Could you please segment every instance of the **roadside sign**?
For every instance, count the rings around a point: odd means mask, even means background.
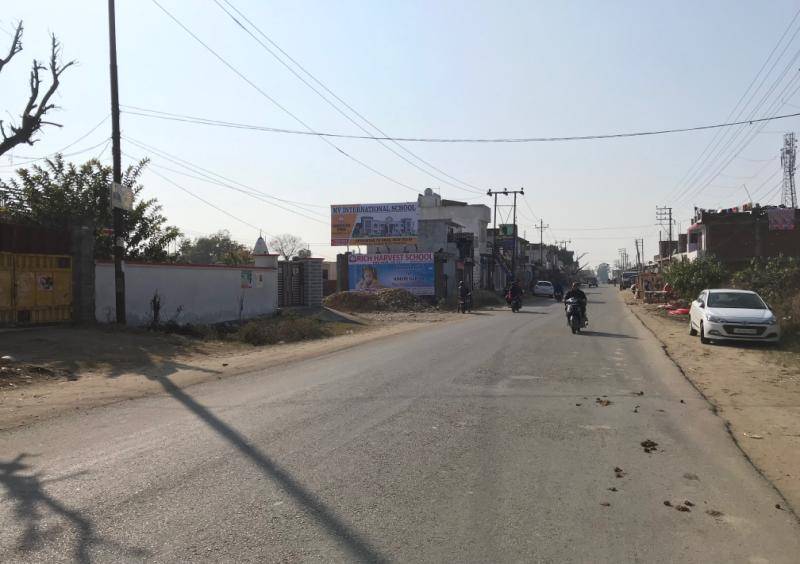
[[[111,195],[112,207],[122,209],[128,211],[132,211],[134,197],[132,188],[119,183],[114,182],[112,185],[112,193]]]

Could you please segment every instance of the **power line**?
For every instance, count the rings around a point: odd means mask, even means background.
[[[152,145],[128,136],[124,137],[129,141],[143,149],[154,153],[171,162],[198,174],[199,170],[207,177],[212,176],[237,185],[271,199],[285,203],[296,205],[302,209],[307,208],[320,208],[329,209],[328,205],[315,204],[286,199],[278,197],[210,170]],[[323,215],[318,212],[306,209],[309,213],[313,213]]]
[[[755,118],[746,120],[680,128],[575,136],[504,138],[441,138],[357,135],[317,131],[306,131],[219,120],[159,111],[133,106],[122,106],[135,111],[125,110],[126,114],[144,117],[222,127],[253,130],[274,133],[361,140],[433,143],[514,143],[558,142],[615,139],[691,132],[739,126],[744,126],[791,118],[800,116],[800,112]]]
[[[677,201],[686,201],[687,198],[697,197],[705,188],[709,184],[714,181],[717,175],[723,170],[753,141],[760,131],[766,125],[763,121],[758,128],[750,133],[749,137],[745,136],[738,146],[733,149],[726,161],[713,172],[706,176],[703,182],[697,184],[698,188],[692,192],[692,185],[690,184],[681,196],[679,196]],[[731,145],[744,130],[742,127],[734,136],[729,139],[717,156],[721,156],[727,148]],[[784,86],[784,92],[790,88],[800,75],[796,75]],[[771,111],[778,111],[780,108],[780,94],[774,103]],[[777,81],[758,105],[760,106],[777,84]],[[799,49],[795,58],[800,57],[800,50]],[[795,89],[793,93],[800,89],[800,84]],[[706,167],[702,174],[705,174],[709,167]],[[782,80],[782,75],[778,80]]]
[[[180,185],[169,178],[151,169],[150,172],[161,178],[170,184],[218,211],[239,222],[258,231],[263,231],[261,228],[235,215],[205,199],[186,188]],[[130,158],[136,158],[127,154],[126,154]]]
[[[213,0],[217,6],[221,9],[246,33],[251,37],[267,52],[336,111],[366,134],[371,135],[371,131],[367,129],[345,112],[280,57],[267,45],[257,37],[217,0]],[[279,46],[229,1],[225,0],[225,3],[272,45],[329,94],[375,130],[382,134],[386,135],[382,130],[337,95]],[[462,181],[442,171],[395,141],[391,141],[414,158],[446,176],[468,187],[464,188],[426,170],[399,153],[382,141],[378,141],[382,146],[412,166],[435,179],[463,191],[484,194],[482,189]]]
[[[328,223],[318,218],[312,217],[301,212],[267,200],[263,197],[265,196],[273,199],[277,198],[256,190],[245,185],[241,185],[253,191],[244,190],[228,183],[222,182],[206,174],[201,174],[201,176],[196,176],[171,169],[158,164],[157,166],[178,174],[182,174],[196,179],[212,183],[252,197],[264,203],[268,204],[313,221],[323,224]],[[153,150],[127,137],[127,141],[144,150]],[[190,170],[191,168],[175,160],[169,158],[162,155],[157,155]],[[229,181],[238,184],[242,184],[235,181]],[[215,173],[210,173],[223,178]],[[318,214],[318,212],[309,212]]]
[[[109,119],[110,114],[104,117],[101,121],[96,124],[88,131],[67,145],[52,153],[37,157],[18,157],[26,161],[15,165],[0,165],[3,167],[7,167],[16,168],[20,166],[27,166],[28,164],[49,158],[58,154],[62,154],[67,150],[86,138],[90,135]],[[71,153],[70,156],[91,150],[91,148]],[[101,144],[106,141],[105,140],[99,144]]]
[[[241,72],[201,39],[177,18],[167,10],[156,0],[151,1],[158,7],[181,28],[228,68],[274,105],[299,123],[308,130],[307,134],[316,134],[316,132],[304,121],[281,104]],[[370,171],[395,184],[418,194],[418,190],[383,173],[351,155],[324,137],[320,136],[322,140],[343,155],[353,161]]]
[[[731,110],[725,119],[727,121],[731,119],[764,70],[786,35],[793,26],[795,21],[800,14],[800,10],[798,10],[771,51],[745,91]],[[695,167],[700,164],[704,156],[719,138],[721,131],[717,131],[701,153],[684,175],[666,197],[667,198],[682,186],[684,182],[688,179]],[[737,115],[737,118],[744,109],[744,106]],[[762,86],[759,84],[758,90]],[[780,59],[780,55],[776,61]]]
[[[600,227],[553,227],[552,229],[556,231],[598,231],[605,230],[628,229],[642,229],[652,227],[654,226],[651,224],[646,224],[644,225],[616,226]]]
[[[721,171],[725,169],[763,129],[766,124],[762,124],[760,128],[753,132],[740,143],[738,150],[734,149],[733,155],[720,167],[716,169],[716,173],[706,174],[715,166],[714,161],[710,161],[711,153],[706,160],[707,164],[689,181],[684,191],[677,198],[678,202],[692,192],[693,184],[700,187],[692,193],[693,197],[699,195],[707,184],[711,183]],[[753,117],[760,109],[790,71],[800,55],[799,49],[792,58],[785,66],[783,70],[751,110],[748,117]],[[782,91],[772,103],[772,107],[767,113],[779,111],[782,107],[781,100],[785,99],[783,95],[797,79],[799,75],[795,74],[784,87]],[[716,153],[715,160],[719,159],[744,131],[745,127],[740,127],[728,140],[722,148]],[[762,85],[785,52],[800,30],[799,26],[794,34],[762,80]],[[752,94],[740,111],[739,116],[761,88],[761,84]],[[723,135],[717,145],[726,137]],[[702,182],[698,182],[701,178],[705,178]]]

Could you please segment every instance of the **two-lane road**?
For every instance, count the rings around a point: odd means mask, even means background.
[[[0,561],[345,561],[364,560],[456,562],[800,562],[800,529],[790,512],[774,508],[783,501],[737,450],[720,421],[665,356],[656,342],[624,308],[614,288],[589,290],[591,330],[580,336],[570,335],[560,305],[542,298],[520,312],[477,312],[464,322],[441,324],[318,358],[180,390],[164,379],[165,394],[85,411],[0,435]],[[640,443],[649,439],[659,444],[647,454]],[[688,513],[674,508],[689,500]]]

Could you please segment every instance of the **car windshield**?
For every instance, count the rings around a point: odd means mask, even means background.
[[[716,292],[709,294],[708,301],[708,306],[716,308],[729,308],[752,309],[757,309],[762,310],[767,308],[758,295],[749,293],[729,292]]]

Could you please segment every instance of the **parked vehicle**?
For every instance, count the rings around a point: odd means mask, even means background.
[[[573,334],[579,333],[583,323],[580,300],[576,298],[570,298],[565,301],[565,309],[569,328],[570,327]]]
[[[598,282],[597,278],[589,278],[587,281],[587,287],[598,287]]]
[[[633,282],[639,273],[636,271],[627,271],[622,273],[621,278],[621,288],[624,289],[631,287],[633,284]]]
[[[702,343],[707,344],[713,341],[754,341],[775,343],[779,341],[781,334],[778,320],[767,304],[756,292],[731,289],[710,289],[703,291],[691,305],[689,312],[691,335],[699,335]]]
[[[546,281],[538,281],[533,289],[533,294],[542,296],[553,297],[554,295],[554,287],[552,282]]]

